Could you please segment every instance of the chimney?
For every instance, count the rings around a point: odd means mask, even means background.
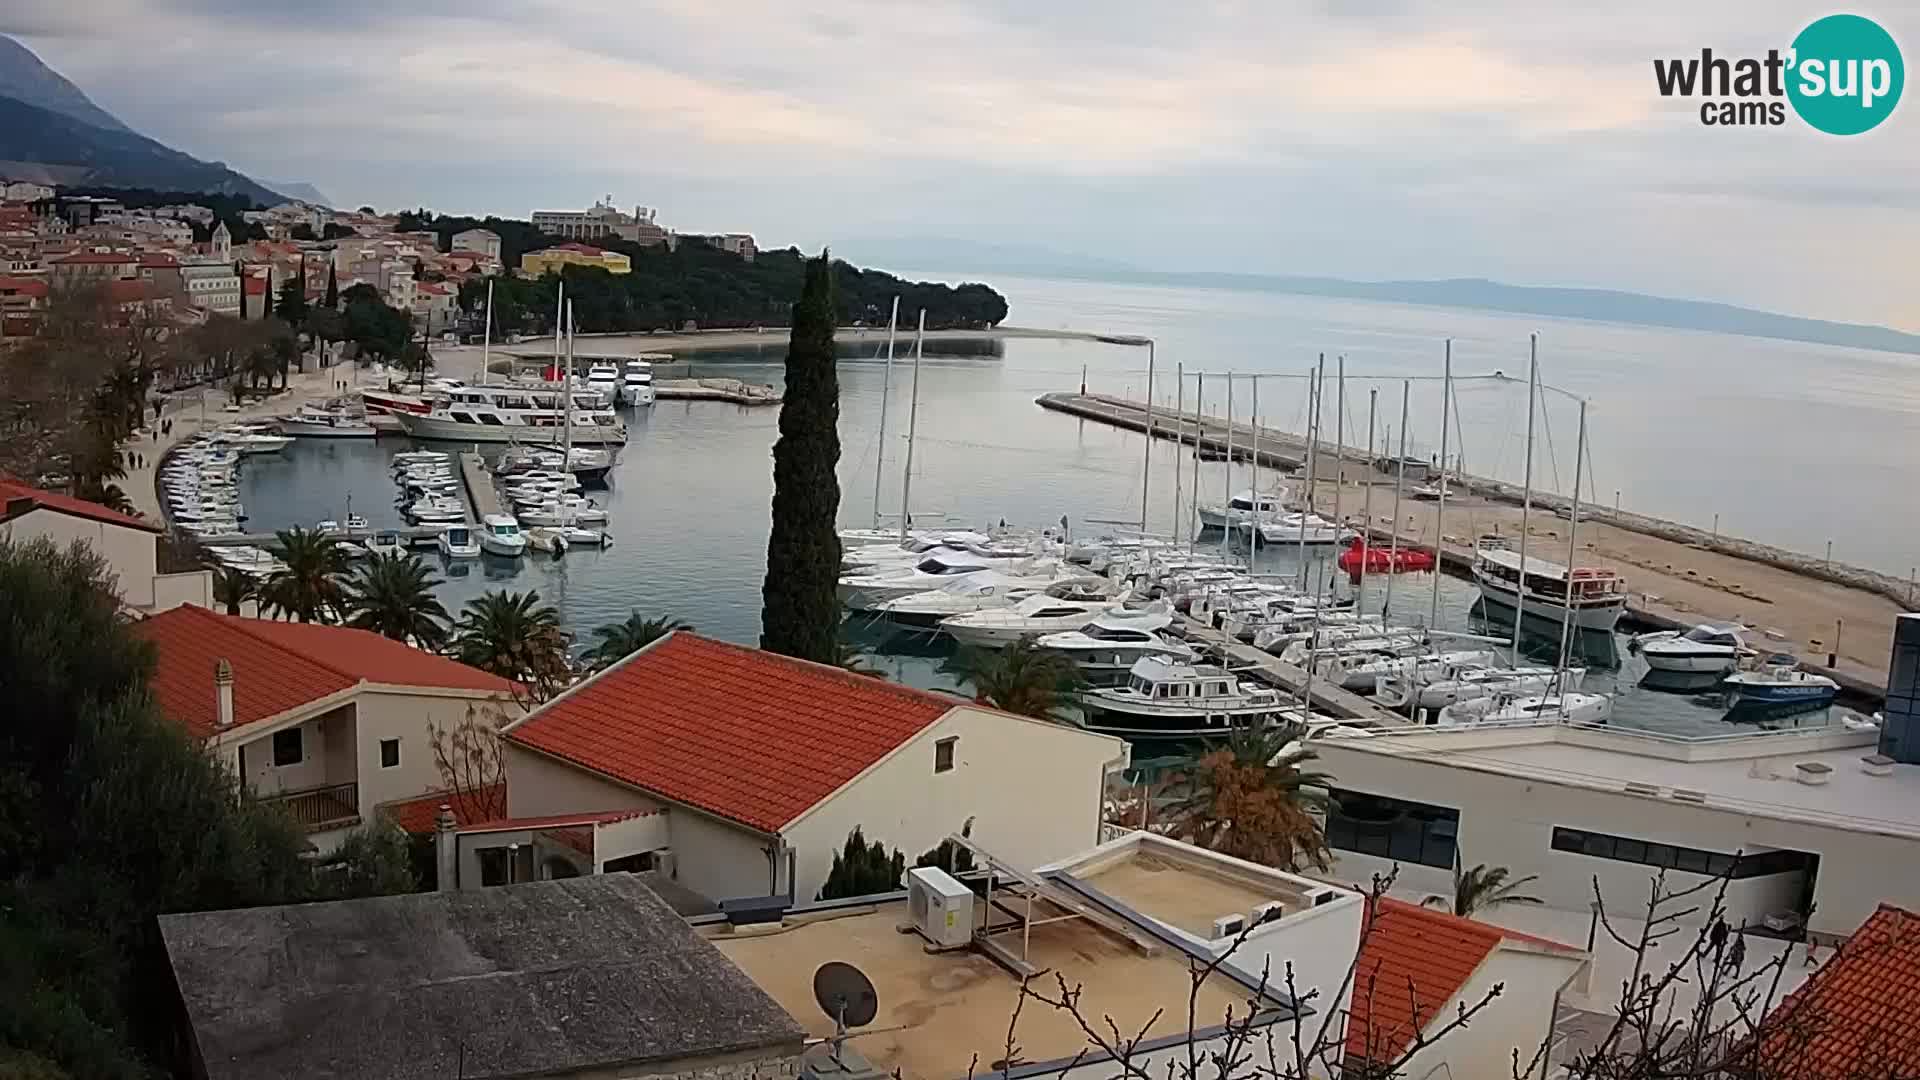
[[[436,891],[451,891],[458,887],[458,865],[455,820],[449,804],[443,803],[439,806],[435,819],[435,829]]]
[[[234,721],[233,672],[229,661],[225,659],[216,660],[214,679],[217,705],[216,728],[222,730],[231,727]]]

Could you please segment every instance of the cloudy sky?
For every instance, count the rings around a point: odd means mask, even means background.
[[[1841,140],[1802,128],[1705,129],[1692,106],[1657,98],[1650,60],[1693,53],[1761,54],[1831,8],[1787,0],[1611,0],[1607,4],[1420,0],[542,0],[7,0],[0,23],[134,128],[179,148],[265,178],[311,181],[341,203],[511,214],[584,205],[601,195],[659,207],[663,223],[682,230],[751,230],[765,243],[898,253],[944,238],[1030,247],[1147,267],[1322,274],[1370,278],[1485,276],[1522,283],[1615,287],[1920,328],[1920,101],[1909,101],[1874,134]],[[1880,0],[1865,9],[1920,57],[1920,8]]]

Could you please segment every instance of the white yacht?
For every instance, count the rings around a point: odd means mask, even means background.
[[[596,361],[590,364],[585,379],[585,385],[609,402],[617,400],[620,379],[620,369],[609,361]]]
[[[994,562],[966,552],[943,548],[927,551],[917,562],[842,576],[838,584],[838,594],[844,604],[856,610],[872,610],[887,601],[941,586],[960,576],[979,573],[994,568]]]
[[[1097,616],[1081,629],[1045,634],[1036,639],[1036,646],[1068,657],[1092,680],[1108,680],[1122,676],[1139,660],[1148,656],[1162,656],[1184,661],[1196,660],[1198,653],[1194,648],[1162,633],[1172,624],[1172,614],[1164,610],[1131,612],[1120,609],[1113,609]]]
[[[416,523],[424,525],[465,523],[467,506],[461,500],[427,497],[409,504],[403,511],[407,517]]]
[[[1419,664],[1419,658],[1406,658],[1400,667],[1376,676],[1374,698],[1387,708],[1439,709],[1462,701],[1502,694],[1513,697],[1543,694],[1557,687],[1576,691],[1584,683],[1585,667],[1573,667],[1560,674],[1553,667],[1539,666],[1500,668],[1479,664],[1432,666]]]
[[[938,588],[887,601],[872,609],[874,614],[907,626],[937,628],[947,618],[968,613],[1007,609],[1037,594],[1052,592],[1056,597],[1079,596],[1097,598],[1103,595],[1103,583],[1091,578],[1061,579],[1050,574],[1024,576],[987,569],[981,573],[962,576]]]
[[[1356,534],[1351,530],[1311,512],[1303,513],[1290,512],[1271,519],[1243,523],[1238,527],[1251,533],[1258,542],[1267,545],[1305,544],[1309,546],[1324,546],[1344,543]]]
[[[1120,601],[1112,598],[1065,597],[1043,592],[1028,596],[1010,607],[977,611],[948,617],[940,621],[939,627],[962,645],[984,648],[1000,648],[1016,643],[1020,638],[1081,629],[1103,613],[1121,607]],[[1168,609],[1161,603],[1155,613],[1163,613]]]
[[[1626,579],[1608,568],[1570,568],[1529,554],[1524,561],[1525,612],[1557,624],[1563,619],[1563,607],[1571,603],[1573,625],[1581,628],[1611,632],[1625,609],[1628,598]],[[1482,536],[1477,543],[1473,572],[1483,600],[1511,612],[1521,603],[1522,559],[1504,536]]]
[[[654,404],[655,393],[651,363],[645,358],[626,361],[621,376],[619,395],[621,403],[637,407]]]
[[[1462,650],[1442,652],[1422,652],[1409,655],[1403,650],[1390,647],[1348,652],[1337,652],[1320,660],[1316,670],[1320,676],[1348,690],[1373,691],[1380,676],[1404,671],[1410,661],[1415,672],[1490,665],[1496,661],[1496,655],[1488,650]]]
[[[528,524],[546,527],[556,527],[574,524],[605,524],[609,519],[609,512],[589,499],[573,495],[564,495],[536,501],[515,500],[516,516]]]
[[[374,438],[377,432],[364,416],[340,407],[318,407],[309,405],[303,407],[295,413],[278,419],[276,426],[281,435],[299,438]]]
[[[1565,721],[1571,723],[1604,724],[1612,717],[1612,696],[1567,691],[1519,696],[1504,693],[1462,701],[1445,707],[1439,711],[1437,721],[1440,726],[1457,726],[1509,722]]]
[[[1289,723],[1304,720],[1306,712],[1260,682],[1242,681],[1222,667],[1195,664],[1163,655],[1150,655],[1133,662],[1122,685],[1085,690],[1079,697],[1086,729],[1125,738],[1135,743],[1227,736],[1233,728],[1263,722]]]
[[[406,542],[399,532],[392,530],[381,530],[368,537],[363,543],[370,555],[397,555],[406,551]]]
[[[457,387],[425,413],[393,413],[408,435],[418,438],[467,442],[544,444],[553,446],[564,442],[567,427],[563,401],[572,404],[571,437],[574,443],[595,445],[624,444],[627,436],[626,425],[599,395],[539,383]]]
[[[1246,489],[1232,496],[1224,507],[1219,504],[1202,504],[1196,509],[1202,527],[1212,529],[1241,526],[1247,523],[1276,519],[1287,512],[1287,499],[1285,491],[1257,494],[1250,489]]]
[[[528,541],[515,516],[503,514],[488,514],[483,516],[479,533],[480,544],[486,552],[506,557],[517,557],[525,553]]]
[[[1629,641],[1629,650],[1639,652],[1650,669],[1659,671],[1701,673],[1723,672],[1734,668],[1742,657],[1753,655],[1753,651],[1746,646],[1739,627],[1714,625],[1702,623],[1684,632],[1663,631],[1639,635]]]
[[[471,529],[463,524],[457,524],[444,529],[438,537],[436,542],[441,555],[450,559],[478,558],[482,550],[480,542]]]
[[[294,441],[290,436],[268,434],[263,430],[259,431],[248,429],[229,429],[214,432],[208,440],[209,444],[216,447],[229,447],[241,454],[248,455],[281,451]]]

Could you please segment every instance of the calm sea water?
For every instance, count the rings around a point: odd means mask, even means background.
[[[1834,534],[1837,557],[1906,570],[1904,535],[1920,535],[1920,509],[1891,496],[1913,468],[1920,427],[1920,367],[1912,359],[1740,338],[1556,321],[1539,327],[1545,380],[1591,397],[1592,478],[1609,499],[1618,486],[1628,507],[1701,523],[1719,506],[1723,529],[1814,551]],[[537,589],[581,636],[632,611],[683,618],[710,635],[748,643],[757,641],[777,412],[709,403],[664,402],[629,415],[631,436],[604,494],[616,543],[607,551],[443,565],[443,599],[452,609],[490,589]],[[1089,389],[1138,394],[1145,383],[1145,350],[1080,341],[1013,338],[996,351],[930,349],[920,370],[917,411],[910,407],[911,364],[894,365],[878,505],[890,514],[900,507],[907,425],[916,426],[911,503],[917,516],[943,512],[958,522],[1048,524],[1065,515],[1077,531],[1098,531],[1098,521],[1140,519],[1142,438],[1040,410],[1033,398],[1087,381]],[[1350,441],[1364,440],[1367,387],[1382,388],[1378,431],[1399,420],[1399,381],[1366,383],[1358,374],[1438,375],[1441,338],[1453,334],[1456,372],[1525,372],[1527,321],[1478,313],[1198,290],[1165,290],[1003,279],[1017,323],[1146,333],[1158,339],[1157,366],[1260,373],[1260,413],[1267,424],[1298,428],[1304,409],[1302,372],[1321,348],[1348,356]],[[377,526],[401,524],[387,470],[403,439],[356,444],[301,441],[281,454],[249,458],[241,483],[254,528],[277,528],[345,515],[347,498]],[[842,348],[842,525],[871,525],[885,368],[878,335]],[[1620,722],[1705,733],[1725,730],[1712,694],[1662,692],[1640,685],[1643,667],[1613,640],[1583,646],[1600,665],[1588,686],[1620,690]],[[1465,383],[1458,397],[1469,469],[1518,478],[1525,423],[1525,384]],[[868,625],[849,625],[848,636],[876,654],[873,665],[914,685],[949,686],[942,645]],[[785,343],[776,338],[760,349],[696,354],[698,372],[780,384]],[[1575,417],[1558,402],[1551,411],[1552,455],[1542,439],[1536,477],[1571,486]],[[1438,438],[1438,386],[1416,382],[1410,399],[1409,449],[1424,453]],[[1156,446],[1149,502],[1152,527],[1170,530],[1176,452]],[[1473,626],[1471,584],[1441,580],[1442,625]],[[1198,480],[1205,498],[1247,485],[1245,468],[1203,462]],[[1425,613],[1434,580],[1413,574],[1395,580],[1395,611]],[[1261,569],[1294,573],[1293,554],[1263,552]],[[1208,379],[1207,409],[1224,411],[1224,379]],[[1236,415],[1245,415],[1251,381],[1236,386]],[[1157,396],[1174,399],[1172,376],[1155,380]],[[1191,465],[1179,463],[1182,487],[1191,493]]]

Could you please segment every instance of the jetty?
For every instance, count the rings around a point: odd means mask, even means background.
[[[1236,640],[1219,630],[1204,626],[1185,616],[1179,616],[1186,638],[1205,645],[1222,656],[1231,670],[1248,672],[1288,692],[1297,694],[1307,688],[1310,706],[1338,718],[1358,721],[1381,727],[1409,727],[1411,723],[1408,718],[1320,677],[1310,679],[1307,671],[1259,649]]]
[[[1627,577],[1633,592],[1629,616],[1650,627],[1689,627],[1700,622],[1737,623],[1753,628],[1755,646],[1798,655],[1803,668],[1833,677],[1845,689],[1869,698],[1882,697],[1895,619],[1919,600],[1911,581],[1710,531],[1582,500],[1575,558],[1582,565],[1612,568]],[[1522,488],[1502,481],[1465,474],[1449,477],[1442,536],[1435,503],[1402,497],[1398,522],[1393,518],[1393,477],[1361,447],[1349,445],[1341,456],[1333,442],[1321,439],[1317,448],[1311,509],[1331,517],[1337,497],[1342,521],[1386,543],[1397,534],[1400,544],[1434,552],[1443,570],[1470,575],[1477,537],[1494,533],[1517,541],[1521,534]],[[1154,437],[1224,452],[1230,431],[1236,460],[1244,461],[1254,442],[1254,425],[1237,418],[1230,428],[1223,418],[1156,410],[1151,418]],[[1145,404],[1102,394],[1049,393],[1036,400],[1042,409],[1131,431],[1147,431]],[[1525,531],[1530,553],[1558,562],[1567,561],[1571,499],[1535,489]],[[1307,441],[1302,435],[1262,426],[1257,433],[1261,467],[1297,471],[1305,461]],[[1156,499],[1169,499],[1171,479],[1159,482]],[[1222,492],[1202,492],[1201,501],[1223,501]],[[1371,489],[1371,521],[1362,511]]]
[[[752,383],[730,378],[659,379],[654,386],[656,400],[677,400],[716,401],[751,407],[778,405],[782,399],[781,393],[769,385]]]
[[[498,492],[480,454],[471,450],[457,453],[457,459],[468,497],[469,521],[477,521],[491,514],[506,514]]]

